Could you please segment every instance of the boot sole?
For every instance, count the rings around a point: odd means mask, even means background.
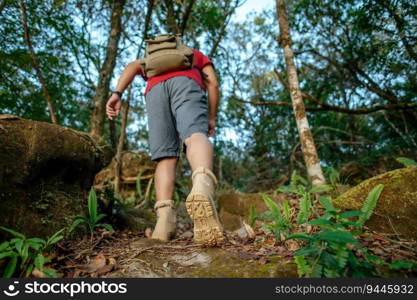
[[[218,217],[217,212],[212,201],[205,196],[200,194],[195,194],[189,196],[186,201],[186,208],[188,213],[194,222],[194,241],[198,244],[202,246],[211,247],[223,243],[225,239],[222,227]]]

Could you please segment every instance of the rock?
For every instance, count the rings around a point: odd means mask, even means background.
[[[406,237],[417,238],[417,167],[410,167],[394,170],[371,178],[352,188],[334,200],[335,206],[342,209],[355,210],[360,209],[369,192],[378,184],[383,184],[384,188],[377,203],[374,213],[366,224],[372,229],[380,232],[397,233],[404,235]]]
[[[138,174],[141,174],[141,189],[144,196],[147,184],[152,177],[155,169],[155,163],[151,161],[150,157],[147,153],[139,151],[126,151],[122,153],[121,177],[120,194],[122,199],[135,199],[136,203],[142,200],[137,197],[137,192],[136,183]],[[110,164],[96,175],[94,181],[94,188],[98,191],[104,191],[108,188],[114,191],[115,169],[116,162],[114,157]]]
[[[124,265],[118,265],[119,269],[107,274],[106,277],[142,278],[149,277],[206,278],[253,278],[278,277],[297,278],[297,266],[290,260],[274,256],[268,257],[267,261],[263,260],[259,261],[252,259],[245,259],[240,256],[235,251],[229,251],[219,248],[191,248],[185,249],[178,246],[178,251],[171,246],[163,252],[163,247],[157,251],[147,251],[142,253],[135,259],[130,260]],[[143,238],[136,241],[129,246],[135,249],[142,249],[154,246],[158,247],[160,242]]]
[[[223,194],[218,197],[219,211],[219,216],[223,225],[226,230],[230,230],[232,231],[237,230],[243,226],[243,221],[248,222],[248,218],[251,206],[255,207],[256,214],[259,214],[267,210],[267,207],[260,193],[249,194],[229,193],[227,194]],[[285,197],[283,194],[279,194],[275,197],[272,197],[273,200],[277,202],[281,201]]]
[[[87,194],[90,189],[95,174],[105,165],[109,162],[109,147],[94,140],[86,133],[45,122],[40,122],[7,115],[0,115],[0,215],[1,225],[21,232],[29,236],[45,237],[70,224],[74,216],[84,212]],[[0,242],[4,236],[2,231],[0,232]]]

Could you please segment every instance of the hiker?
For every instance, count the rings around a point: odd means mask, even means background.
[[[154,178],[157,202],[154,207],[157,217],[157,222],[151,238],[166,241],[174,236],[176,228],[176,218],[173,198],[175,179],[175,170],[180,154],[181,143],[185,144],[186,157],[192,169],[192,180],[193,186],[186,200],[186,208],[194,223],[194,241],[198,244],[204,246],[216,246],[224,241],[223,229],[218,217],[214,202],[214,191],[218,181],[212,171],[213,165],[213,148],[207,136],[214,136],[215,128],[215,121],[219,97],[218,83],[211,60],[199,51],[185,46],[179,36],[172,35],[162,35],[147,41],[145,58],[136,60],[129,63],[122,72],[115,90],[107,102],[106,109],[108,118],[112,119],[119,114],[123,92],[131,82],[136,75],[141,75],[147,82],[145,93],[146,108],[148,116],[149,142],[152,160],[157,162]],[[208,91],[208,102],[205,92]]]

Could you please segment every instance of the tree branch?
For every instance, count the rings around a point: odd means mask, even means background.
[[[30,56],[37,76],[41,84],[41,87],[49,109],[52,124],[57,124],[57,118],[55,108],[46,85],[46,81],[42,73],[39,61],[32,44],[29,31],[28,24],[26,8],[24,0],[18,0],[18,2],[22,12],[21,21],[23,26],[24,32],[24,39],[29,51]]]
[[[192,11],[193,5],[195,4],[195,0],[190,0],[188,5],[185,5],[185,7],[184,11],[180,28],[180,32],[181,36],[184,35],[185,30],[189,19],[189,17]]]

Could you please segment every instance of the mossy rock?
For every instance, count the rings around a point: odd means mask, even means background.
[[[45,237],[70,224],[75,216],[84,212],[86,207],[88,191],[90,190],[95,174],[110,161],[108,147],[92,138],[86,133],[45,122],[33,121],[10,115],[0,115],[0,225],[10,228],[23,233],[29,237]],[[5,237],[4,233],[0,232],[0,243]]]
[[[248,221],[249,214],[251,207],[254,207],[256,214],[259,214],[266,211],[267,207],[264,201],[261,193],[244,194],[234,193],[223,194],[218,196],[219,212],[219,216],[223,225],[226,230],[235,230],[241,227],[243,220]],[[284,195],[280,194],[276,197],[271,197],[271,199],[277,202],[282,201],[282,196]]]
[[[335,206],[345,210],[357,210],[361,208],[369,192],[378,184],[383,184],[384,188],[379,198],[373,216],[367,221],[366,225],[372,229],[380,232],[397,233],[410,238],[417,238],[417,167],[410,167],[394,170],[371,178],[352,188],[334,200]]]

